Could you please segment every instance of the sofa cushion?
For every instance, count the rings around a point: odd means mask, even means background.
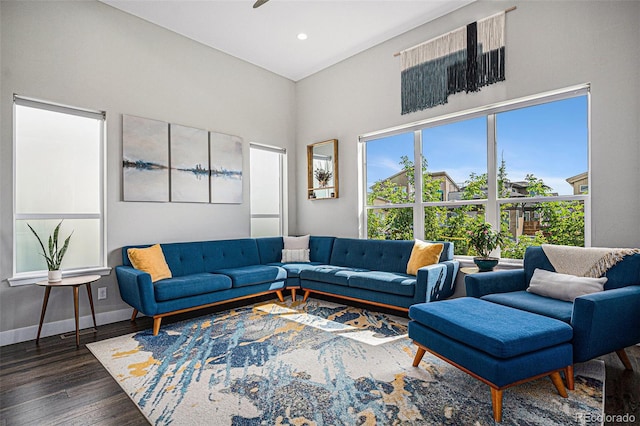
[[[442,243],[430,243],[419,240],[415,240],[407,266],[406,273],[410,275],[416,275],[419,268],[438,263],[439,259],[444,247]]]
[[[167,264],[161,247],[158,243],[148,248],[131,248],[127,250],[128,257],[134,268],[149,273],[151,277],[151,281],[154,282],[172,277],[172,273]]]
[[[211,241],[202,243],[203,247],[204,268],[206,272],[214,272],[223,268],[235,268],[260,264],[260,259],[256,239],[250,239],[246,239]]]
[[[206,273],[200,273],[191,275],[184,276],[161,280],[154,284],[155,297],[157,301],[164,301],[214,292],[231,288],[232,284],[231,279],[225,275]]]
[[[232,287],[243,287],[261,283],[281,280],[285,280],[287,276],[286,270],[278,266],[260,265],[253,265],[234,268],[226,268],[215,271],[217,273],[226,275],[230,277],[232,282]]]
[[[269,264],[279,262],[281,261],[282,254],[282,249],[284,248],[283,239],[282,237],[265,237],[261,238],[256,238],[256,241],[259,253],[260,259],[260,264]]]
[[[300,278],[307,280],[325,282],[339,285],[348,286],[349,277],[362,272],[369,272],[366,269],[358,268],[343,267],[330,265],[320,265],[313,268],[300,270]]]
[[[364,272],[351,275],[348,280],[349,287],[359,288],[387,293],[410,297],[414,296],[416,284],[416,277],[405,274],[376,271]]]
[[[414,243],[413,241],[370,240],[362,239],[358,239],[336,238],[331,257],[331,265],[380,271],[405,273],[407,265]]]
[[[498,293],[486,295],[480,299],[542,315],[560,320],[570,324],[573,310],[573,303],[556,299],[548,298],[524,291],[515,291],[517,292]]]
[[[535,269],[530,281],[527,291],[538,295],[571,302],[576,298],[583,295],[599,292],[604,290],[604,285],[607,281],[607,277],[599,278],[581,277],[577,276],[547,271],[543,269]]]
[[[283,267],[287,272],[287,277],[292,278],[299,277],[302,270],[314,269],[317,265],[321,264],[319,262],[299,263],[287,263],[275,262],[273,263],[269,263],[269,265]]]
[[[470,297],[466,297],[433,303],[424,303],[413,305],[408,312],[411,319],[448,337],[499,358],[509,358],[568,342],[573,338],[573,329],[569,325],[554,319]],[[503,324],[510,324],[506,328]]]

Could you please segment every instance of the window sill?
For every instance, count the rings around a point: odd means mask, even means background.
[[[11,287],[33,284],[47,278],[47,274],[46,271],[40,271],[36,272],[32,272],[19,274],[7,279]],[[97,274],[102,276],[106,276],[110,274],[112,268],[108,267],[97,267],[93,268],[88,268],[63,271],[63,277],[71,277],[92,274]]]
[[[500,258],[498,266],[502,267],[504,269],[519,269],[523,268],[523,259],[516,259]],[[459,261],[462,267],[468,267],[475,266],[472,256],[454,256],[454,259]]]

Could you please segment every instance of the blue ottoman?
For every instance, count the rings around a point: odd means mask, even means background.
[[[408,313],[411,320],[408,327],[409,336],[419,348],[412,366],[418,366],[426,350],[491,386],[494,421],[500,422],[502,415],[502,396],[505,388],[549,375],[560,396],[567,398],[567,394],[559,372],[564,370],[566,377],[573,377],[571,338],[574,332],[569,325],[561,321],[471,297],[412,305]]]

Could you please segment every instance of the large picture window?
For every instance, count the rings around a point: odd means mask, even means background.
[[[443,240],[455,242],[455,255],[475,255],[468,242],[468,231],[478,223],[487,221],[510,236],[501,249],[501,258],[522,259],[527,246],[547,243],[580,246],[589,245],[589,182],[588,152],[589,142],[589,93],[586,85],[503,103],[361,136],[360,143],[363,200],[361,237],[381,239],[413,239]]]
[[[15,96],[14,101],[14,154],[14,273],[10,283],[14,285],[32,282],[45,275],[46,263],[41,254],[40,245],[29,229],[27,223],[46,241],[57,224],[62,221],[60,236],[72,235],[70,244],[61,266],[66,276],[91,271],[99,273],[106,270],[104,219],[104,113],[79,109],[32,100]]]

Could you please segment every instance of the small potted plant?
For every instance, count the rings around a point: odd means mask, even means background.
[[[321,187],[326,187],[328,183],[332,176],[332,172],[331,171],[320,168],[319,168],[314,171],[314,175],[317,180],[318,180],[320,188]]]
[[[46,260],[48,271],[48,282],[58,282],[62,280],[62,274],[60,267],[65,254],[68,248],[71,236],[73,232],[66,238],[61,248],[58,247],[58,242],[59,231],[63,221],[61,221],[55,228],[53,234],[48,237],[48,252],[46,249],[41,239],[34,229],[27,222],[27,225],[37,239],[42,249],[42,255]]]
[[[499,258],[490,256],[491,252],[501,245],[502,245],[505,239],[505,236],[502,232],[493,230],[491,224],[485,222],[478,225],[468,232],[469,236],[469,243],[473,248],[477,255],[474,259],[474,263],[478,266],[480,272],[491,271],[498,264]]]

